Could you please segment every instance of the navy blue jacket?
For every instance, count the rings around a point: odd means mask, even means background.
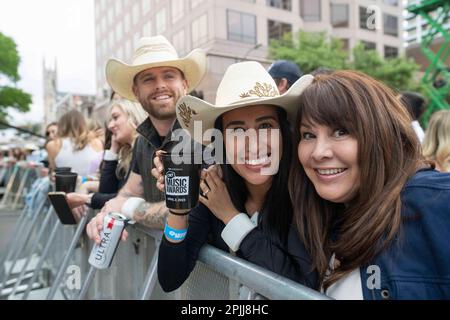
[[[361,279],[364,299],[450,299],[450,174],[438,172],[430,169],[418,171],[407,183],[401,195],[402,203],[402,223],[399,234],[391,244],[370,264],[360,268]],[[379,281],[375,278],[379,275]]]
[[[229,251],[228,247],[221,237],[225,224],[220,220],[203,204],[200,204],[189,213],[189,226],[185,241],[178,243],[171,243],[163,236],[159,251],[158,266],[158,276],[159,282],[164,291],[173,291],[182,285],[194,268],[201,248],[206,242],[224,251]],[[291,226],[286,245],[273,242],[267,234],[262,229],[260,224],[242,240],[239,250],[235,252],[237,256],[289,279],[314,288],[317,284],[317,274],[311,270],[312,263],[304,245],[300,240],[295,226]]]

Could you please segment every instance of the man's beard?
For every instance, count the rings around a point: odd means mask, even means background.
[[[154,105],[152,102],[145,99],[141,100],[143,101],[140,101],[141,105],[146,112],[151,116],[156,119],[161,120],[167,120],[174,119],[176,116],[175,107],[170,111],[169,111],[165,108],[161,108],[161,106]]]

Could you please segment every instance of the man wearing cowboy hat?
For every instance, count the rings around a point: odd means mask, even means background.
[[[170,140],[172,130],[180,127],[176,119],[175,105],[178,99],[186,95],[198,85],[206,71],[206,56],[203,50],[197,48],[184,58],[180,59],[172,45],[162,36],[154,36],[140,39],[133,58],[133,63],[129,65],[115,59],[109,59],[106,68],[106,76],[111,88],[123,98],[139,102],[148,114],[148,118],[136,129],[139,135],[133,148],[133,157],[131,171],[126,183],[115,198],[107,202],[100,213],[87,225],[87,232],[90,238],[100,243],[99,231],[103,223],[103,218],[107,212],[119,212],[136,221],[151,227],[162,228],[167,211],[164,200],[164,194],[155,187],[155,181],[151,174],[153,155],[155,151],[164,147]],[[126,237],[126,231],[123,236],[124,241]]]

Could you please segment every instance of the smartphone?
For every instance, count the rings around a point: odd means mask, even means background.
[[[62,224],[67,225],[75,225],[78,223],[77,222],[67,202],[65,192],[49,192],[48,195],[50,201]]]

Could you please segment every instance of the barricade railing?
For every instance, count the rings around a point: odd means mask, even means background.
[[[162,231],[147,228],[138,224],[128,227],[129,237],[127,241],[120,243],[111,267],[105,270],[97,270],[89,265],[88,260],[93,243],[88,239],[84,231],[87,222],[96,213],[92,210],[75,226],[66,226],[61,224],[46,198],[41,196],[38,203],[25,206],[18,220],[2,262],[3,271],[0,275],[0,287],[3,296],[12,299],[106,299],[198,300],[202,299],[215,300],[239,299],[244,300],[267,299],[329,299],[322,294],[207,244],[202,248],[196,266],[189,277],[180,288],[172,292],[167,293],[162,290],[157,279],[157,260]],[[15,179],[20,169],[17,169],[16,176],[12,173],[10,179]],[[20,268],[16,268],[20,259],[22,261]],[[28,268],[34,258],[33,268]]]
[[[0,170],[0,181],[6,181],[1,202],[0,203],[0,208],[4,208],[15,209],[24,204],[24,199],[31,185],[36,179],[38,175],[36,171],[36,167],[31,164],[24,161],[21,161],[14,164],[8,163],[2,163],[2,166]]]
[[[51,217],[52,211],[49,207],[45,198],[43,198],[37,203],[31,203],[34,205],[26,205],[22,211],[13,230],[5,256],[2,260],[0,279],[0,289],[5,289],[1,291],[1,296],[8,295],[18,290],[22,280],[29,277],[30,275],[25,276],[27,271],[31,271],[29,267],[31,262],[35,263],[39,246],[44,235],[45,228]],[[11,285],[11,290],[6,289]],[[20,277],[16,278],[17,274]]]

